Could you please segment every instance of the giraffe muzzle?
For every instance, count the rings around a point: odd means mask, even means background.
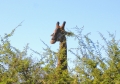
[[[57,41],[54,40],[51,40],[50,43],[53,44]]]

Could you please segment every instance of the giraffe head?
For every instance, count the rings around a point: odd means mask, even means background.
[[[52,37],[50,43],[53,44],[57,42],[55,41],[60,41],[61,42],[65,40],[66,40],[66,36],[65,38],[66,32],[64,28],[66,23],[65,20],[62,25],[63,26],[59,26],[59,22],[56,23],[56,27],[52,35],[51,34]]]

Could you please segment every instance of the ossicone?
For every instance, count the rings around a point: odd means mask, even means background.
[[[56,23],[56,28],[59,28],[59,22]]]
[[[61,27],[63,29],[64,29],[66,22],[67,21],[64,21]]]
[[[66,24],[66,21],[64,21],[63,24]]]

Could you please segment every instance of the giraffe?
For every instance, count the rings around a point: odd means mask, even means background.
[[[58,73],[61,73],[66,70],[67,72],[67,49],[66,36],[65,36],[67,33],[64,28],[66,23],[65,20],[61,26],[59,26],[59,22],[56,23],[56,27],[53,34],[51,35],[52,37],[50,43],[53,44],[55,44],[58,40],[60,42],[59,51],[58,57],[57,68],[61,71]]]

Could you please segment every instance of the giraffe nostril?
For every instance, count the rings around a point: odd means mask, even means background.
[[[54,40],[51,40],[50,43],[53,44],[57,41]]]

